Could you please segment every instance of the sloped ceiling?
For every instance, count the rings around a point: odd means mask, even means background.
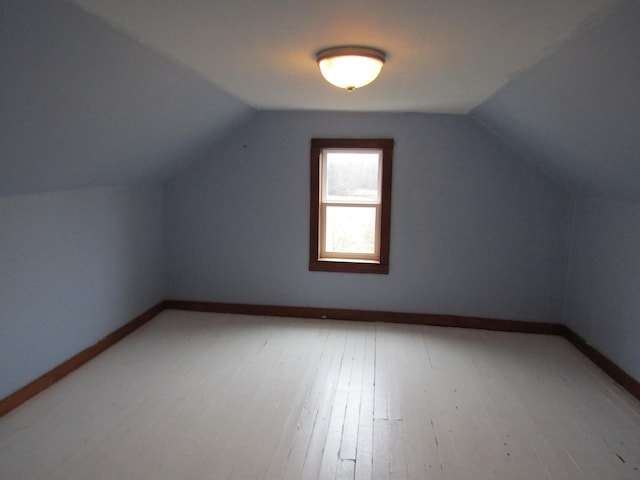
[[[638,101],[634,80],[638,78],[638,2],[634,0],[461,0],[456,2],[437,0],[351,0],[269,0],[209,0],[0,0],[0,194],[25,193],[96,185],[165,181],[238,125],[252,117],[256,109],[308,109],[469,113],[573,192],[637,200],[639,144]],[[350,95],[322,81],[312,56],[320,48],[343,43],[356,43],[382,47],[389,55],[380,80]]]
[[[72,0],[88,10],[101,16],[150,47],[165,54],[196,71],[215,84],[257,109],[396,111],[440,113],[466,113],[501,87],[511,75],[531,66],[571,34],[584,22],[598,15],[616,0],[303,0]],[[313,57],[318,49],[342,44],[363,44],[383,49],[389,54],[383,74],[373,85],[352,94],[340,91],[323,81]]]
[[[0,194],[29,193],[100,185],[163,181],[188,163],[194,153],[210,146],[236,124],[252,114],[252,109],[188,69],[159,55],[72,4],[57,0],[1,0],[0,9]]]
[[[566,41],[550,56],[531,69],[518,76],[473,112],[473,116],[524,155],[534,164],[575,194],[591,197],[610,198],[640,203],[640,1],[629,0],[586,26],[573,38]]]

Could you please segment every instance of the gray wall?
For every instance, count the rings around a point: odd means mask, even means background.
[[[163,299],[162,247],[162,187],[105,187],[49,193],[0,197],[0,367],[0,399],[6,396],[100,339]]]
[[[574,230],[568,274],[565,322],[586,340],[636,378],[640,378],[640,205],[606,200],[587,200],[577,202],[574,221]]]
[[[571,259],[568,265],[564,323],[614,361],[640,380],[640,262],[639,258],[640,232],[640,97],[638,93],[640,28],[640,1],[624,0],[582,28],[553,51],[547,58],[518,75],[472,112],[472,116],[523,155],[528,162],[546,172],[564,186],[577,198]]]
[[[640,203],[640,169],[637,162],[640,157],[640,95],[638,91],[638,79],[640,75],[640,1],[627,0],[619,3],[605,15],[585,25],[576,35],[562,43],[550,56],[517,76],[476,109],[472,115],[521,153],[531,164],[536,165],[574,193],[590,198],[612,198]]]
[[[189,70],[160,55],[108,24],[65,0],[0,0],[0,160],[0,195],[45,192],[109,185],[161,183],[189,164],[194,153],[204,151],[254,114],[252,109]]]
[[[538,321],[560,321],[569,210],[565,195],[556,185],[530,167],[469,117],[413,114],[377,114],[264,112],[219,145],[208,157],[190,167],[165,187],[165,231],[169,298],[191,300],[349,308],[455,314]],[[396,142],[394,157],[390,275],[340,274],[308,271],[309,189],[309,140],[313,137],[393,137]]]

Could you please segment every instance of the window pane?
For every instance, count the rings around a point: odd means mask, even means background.
[[[379,195],[380,187],[379,174],[380,152],[330,152],[326,153],[325,188],[323,194],[324,201],[329,201],[345,203],[352,202],[379,202]]]
[[[325,252],[333,253],[375,254],[375,248],[376,207],[356,207],[326,206],[325,239]]]

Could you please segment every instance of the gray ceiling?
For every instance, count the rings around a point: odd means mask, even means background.
[[[125,0],[73,0],[149,46],[188,67],[249,105],[261,109],[349,110],[466,113],[502,86],[510,75],[530,67],[587,21],[604,13],[614,0],[282,0]],[[350,95],[343,94],[322,80],[313,57],[318,49],[342,44],[364,44],[384,49],[389,57],[382,76],[374,85]]]
[[[194,155],[210,147],[228,131],[251,115],[253,110],[184,67],[168,60],[70,3],[58,0],[0,0],[0,194],[27,193],[101,185],[163,181],[190,162]]]
[[[473,116],[570,191],[587,196],[640,202],[640,2],[631,0],[622,3],[608,14],[584,27],[579,34],[563,43],[551,56],[517,77],[474,111]]]
[[[273,0],[269,1],[131,0],[0,0],[0,194],[24,193],[105,184],[165,181],[259,109],[310,109],[468,113],[570,191],[579,194],[640,202],[640,98],[635,84],[640,76],[640,3],[635,0],[459,0],[400,0],[392,3],[380,0]],[[327,84],[320,77],[312,57],[316,49],[342,43],[367,44],[385,49],[390,55],[379,81],[350,95]]]

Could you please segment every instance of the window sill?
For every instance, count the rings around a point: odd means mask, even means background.
[[[335,259],[312,259],[309,263],[309,271],[316,271],[337,272],[348,273],[360,273],[383,274],[388,274],[389,268],[388,264],[383,264],[376,262],[365,260],[350,260]]]

